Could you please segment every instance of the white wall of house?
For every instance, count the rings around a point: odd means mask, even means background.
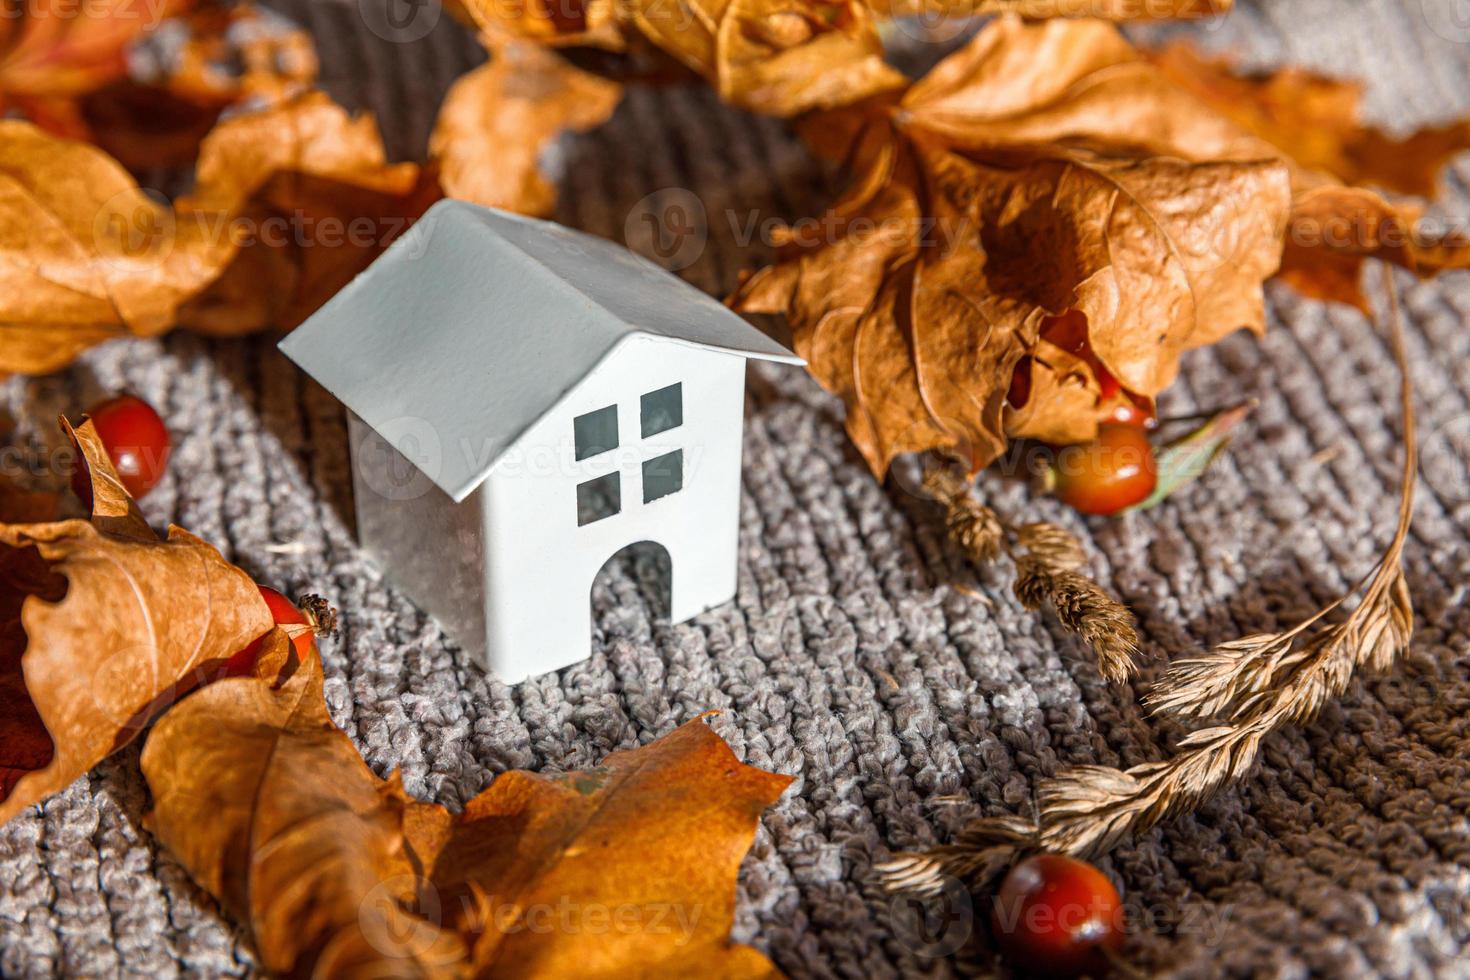
[[[677,623],[734,597],[736,587],[745,357],[637,334],[617,347],[506,453],[477,494],[485,515],[487,668],[510,683],[562,667],[588,657],[590,638],[590,586],[608,558],[630,544],[652,540],[668,549],[672,572],[671,619]],[[578,460],[574,419],[613,405],[617,408],[618,447]],[[641,397],[675,384],[682,386],[682,424],[647,437],[642,434]],[[618,513],[579,526],[577,486],[616,472],[620,497]],[[643,463],[677,451],[682,452],[682,489],[645,503]]]

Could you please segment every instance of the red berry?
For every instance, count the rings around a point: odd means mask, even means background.
[[[1152,428],[1156,423],[1151,399],[1131,393],[1098,361],[1094,359],[1092,366],[1100,388],[1098,404],[1103,410],[1101,421]]]
[[[1147,498],[1155,489],[1157,473],[1152,445],[1143,429],[1134,425],[1114,423],[1100,424],[1096,439],[1090,443],[1065,447],[1057,453],[1051,472],[1054,494],[1063,502],[1084,513],[1106,515],[1115,513]]]
[[[257,586],[272,615],[274,623],[279,626],[300,625],[311,625],[311,621],[301,609],[280,592],[265,586]],[[223,670],[224,676],[240,676],[248,674],[253,670],[265,639],[264,634],[230,657]],[[314,650],[315,642],[313,632],[302,632],[291,639],[298,658],[304,661]]]
[[[1092,864],[1062,855],[1040,854],[1021,861],[1007,874],[994,900],[991,927],[1000,952],[1016,966],[1030,973],[1055,977],[1070,977],[1085,974],[1100,975],[1109,967],[1108,953],[1120,950],[1124,938],[1120,895],[1109,880]]]
[[[134,396],[126,395],[112,398],[93,406],[87,413],[125,488],[134,499],[141,498],[163,478],[171,448],[170,436],[159,414],[146,402]],[[80,465],[73,471],[72,486],[89,511],[92,503],[91,485]]]
[[[1105,402],[1100,403],[1108,406],[1103,418],[1107,422],[1152,429],[1156,424],[1155,415],[1147,408],[1139,405],[1132,397],[1125,395],[1110,405]]]

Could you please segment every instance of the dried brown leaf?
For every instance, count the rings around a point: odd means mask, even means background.
[[[0,122],[0,236],[0,371],[39,373],[62,367],[84,349],[109,338],[157,335],[181,324],[220,334],[240,333],[272,325],[294,325],[361,269],[438,194],[412,164],[389,165],[370,117],[355,118],[315,92],[262,111],[234,116],[215,130],[202,146],[195,193],[171,208],[141,189],[118,163],[87,144],[57,139],[22,121]]]
[[[1373,189],[1325,184],[1295,193],[1291,223],[1279,277],[1305,296],[1346,303],[1367,311],[1370,307],[1360,285],[1364,261],[1372,257],[1391,262],[1426,278],[1448,270],[1470,268],[1470,235],[1458,230],[1434,231],[1422,224],[1425,208],[1413,202],[1389,202]]]
[[[74,433],[95,489],[96,518],[32,524],[0,524],[0,708],[0,823],[66,785],[133,738],[160,707],[208,675],[208,670],[270,628],[270,616],[253,582],[206,543],[175,527],[160,541],[131,507],[89,423]]]
[[[279,689],[253,678],[228,679],[202,689],[176,706],[155,726],[145,746],[141,764],[155,804],[148,823],[159,840],[250,934],[263,966],[274,973],[331,976],[367,976],[370,963],[396,961],[401,975],[449,976],[466,951],[456,938],[408,911],[415,899],[416,865],[402,832],[409,803],[398,780],[378,780],[328,714],[322,696],[319,660],[310,657]],[[274,650],[289,646],[272,635]]]
[[[279,688],[255,679],[228,680],[201,690],[167,713],[150,736],[141,762],[156,805],[150,821],[160,840],[249,931],[265,966],[275,972],[339,976],[460,976],[675,975],[770,976],[775,971],[763,955],[729,941],[738,868],[762,812],[791,780],[743,765],[703,721],[695,721],[644,747],[611,755],[595,769],[552,775],[506,772],[459,814],[407,799],[396,776],[386,781],[375,776],[327,713],[318,661],[311,657]]]
[[[1345,185],[1376,185],[1395,192],[1433,198],[1439,173],[1453,155],[1470,148],[1470,121],[1463,120],[1418,130],[1399,139],[1361,121],[1362,85],[1354,81],[1328,77],[1293,65],[1262,74],[1240,72],[1229,58],[1210,58],[1186,43],[1176,43],[1150,53],[1151,60],[1174,82],[1246,131],[1270,143],[1303,172],[1325,175]]]
[[[1234,123],[1272,145],[1293,167],[1293,207],[1280,276],[1305,296],[1348,303],[1372,312],[1359,284],[1364,260],[1372,257],[1391,262],[1427,277],[1449,269],[1470,269],[1470,237],[1460,230],[1440,231],[1423,224],[1424,208],[1415,202],[1393,202],[1363,185],[1374,185],[1393,192],[1427,198],[1434,196],[1438,176],[1452,155],[1470,149],[1470,119],[1424,128],[1398,139],[1360,121],[1361,85],[1292,67],[1261,75],[1239,74],[1228,59],[1204,57],[1186,44],[1177,44],[1152,53],[1152,59],[1168,77]]]
[[[823,130],[824,144],[845,134],[856,177],[846,194],[816,224],[824,234],[814,240],[797,237],[731,298],[742,311],[786,313],[798,348],[819,380],[847,402],[849,433],[876,475],[899,453],[935,449],[983,467],[1005,448],[1005,397],[1014,366],[1037,349],[1050,323],[1081,318],[1091,352],[1128,391],[1151,397],[1173,380],[1179,354],[1239,328],[1263,329],[1261,282],[1277,268],[1289,204],[1288,170],[1269,146],[1202,107],[1104,23],[1071,20],[1030,27],[1009,19],[993,23],[898,98],[871,102]],[[1098,392],[1089,373],[1081,399],[1035,399],[1024,429],[1070,442],[1092,437],[1099,417]]]
[[[622,93],[620,85],[576,68],[553,52],[526,42],[491,43],[492,61],[460,78],[447,94],[430,141],[430,155],[438,162],[440,183],[446,196],[532,215],[549,215],[555,204],[555,189],[539,169],[544,149],[563,131],[585,131],[605,121],[616,108]]]
[[[197,223],[178,224],[173,211],[143,192],[121,166],[91,146],[50,136],[28,123],[10,120],[0,122],[0,228],[0,372],[45,372],[64,365],[83,349],[109,338],[162,333],[177,320],[179,308],[212,280],[233,250],[225,239],[207,235]]]

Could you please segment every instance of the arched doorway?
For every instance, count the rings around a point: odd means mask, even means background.
[[[670,616],[672,591],[672,567],[669,550],[657,542],[645,540],[625,546],[605,561],[592,581],[589,595],[594,642],[614,636],[644,637],[656,622],[667,622]]]

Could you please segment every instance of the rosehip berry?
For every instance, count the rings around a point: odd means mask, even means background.
[[[1094,358],[1091,364],[1100,387],[1098,404],[1105,409],[1104,421],[1151,428],[1157,424],[1152,405],[1152,400],[1142,396],[1137,396],[1126,390],[1110,371]]]
[[[163,478],[171,448],[170,436],[159,414],[146,402],[134,396],[126,395],[109,399],[91,407],[87,413],[124,487],[134,499],[141,498]],[[92,503],[91,485],[80,465],[73,471],[72,486],[89,511]]]
[[[1153,448],[1145,431],[1138,426],[1118,423],[1100,424],[1096,439],[1090,443],[1065,447],[1057,453],[1049,475],[1052,490],[1061,501],[1084,513],[1103,515],[1113,514],[1145,499],[1153,492],[1157,481],[1157,473]]]
[[[1086,974],[1100,976],[1109,966],[1108,953],[1120,951],[1123,941],[1121,901],[1117,890],[1097,868],[1087,862],[1056,854],[1041,854],[1025,859],[1009,871],[994,899],[991,926],[998,949],[1010,962],[1031,974],[1055,977],[1071,977]]]
[[[312,625],[311,621],[300,608],[280,592],[265,586],[257,586],[271,613],[275,624],[279,626],[300,625]],[[223,669],[224,676],[242,676],[250,673],[254,668],[265,639],[263,635],[229,658]],[[315,647],[314,632],[303,632],[290,639],[298,657],[303,661],[311,655]]]

